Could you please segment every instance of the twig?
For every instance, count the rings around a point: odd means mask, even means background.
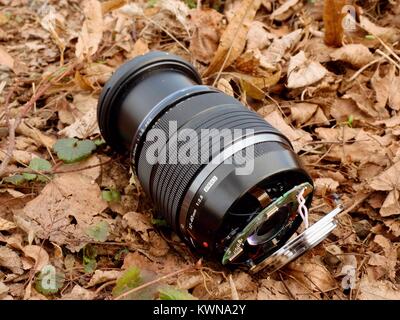
[[[12,157],[13,151],[15,147],[15,130],[20,124],[22,120],[31,109],[39,98],[52,86],[51,77],[53,76],[49,76],[39,87],[36,92],[32,96],[28,102],[26,102],[13,122],[9,121],[9,132],[8,145],[5,158],[4,159],[0,166],[0,176],[2,176]],[[71,73],[72,70],[76,67],[77,63],[72,63],[69,68],[64,71],[61,75],[55,78],[55,82],[61,80],[65,76]],[[8,108],[8,104],[7,102],[6,108]]]
[[[393,64],[400,70],[400,65],[388,55],[379,49],[378,48],[375,52],[386,58],[388,60]]]
[[[365,65],[358,70],[351,78],[347,80],[347,82],[351,82],[352,81],[360,75],[361,73],[374,64],[379,62],[384,60],[382,59],[384,58],[378,58],[374,60]]]
[[[113,299],[115,300],[119,300],[135,292],[154,284],[166,279],[191,270],[196,267],[194,265],[190,265],[186,267],[156,279],[148,282],[142,285],[127,291]]]

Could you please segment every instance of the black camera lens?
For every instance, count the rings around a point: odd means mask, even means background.
[[[129,61],[118,69],[104,87],[99,100],[98,111],[98,122],[103,137],[113,149],[123,152],[129,149],[133,168],[142,186],[154,203],[156,215],[162,218],[191,246],[200,254],[211,254],[221,258],[233,240],[264,208],[294,187],[304,183],[312,184],[311,178],[303,168],[288,139],[256,113],[247,108],[234,98],[212,87],[201,85],[201,78],[192,65],[176,55],[155,51]],[[261,225],[246,241],[243,252],[233,263],[252,266],[280,248],[295,233],[302,221],[295,208],[289,205],[281,208]],[[307,199],[306,206],[311,203],[311,194]]]

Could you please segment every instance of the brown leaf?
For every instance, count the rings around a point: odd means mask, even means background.
[[[361,280],[359,288],[360,295],[357,297],[361,300],[400,300],[400,291],[398,287],[394,284],[387,280],[381,281],[374,281],[370,280],[366,275]]]
[[[148,218],[144,215],[140,213],[134,212],[127,212],[123,217],[123,218],[127,223],[128,227],[139,233],[142,239],[147,242],[151,239],[149,239],[148,231],[152,229],[152,227],[150,223]]]
[[[83,11],[85,15],[85,20],[82,27],[76,46],[75,55],[80,59],[87,58],[91,56],[97,52],[100,43],[102,38],[104,25],[103,23],[102,8],[101,3],[97,0],[83,0]]]
[[[293,145],[295,152],[300,151],[307,142],[313,140],[310,134],[303,130],[299,129],[294,129],[289,126],[278,112],[279,111],[273,111],[264,118],[273,126],[282,132],[285,136],[289,138]]]
[[[7,220],[0,217],[0,231],[5,231],[13,229],[17,227],[13,222]]]
[[[98,284],[101,284],[119,278],[121,275],[122,271],[116,270],[108,270],[104,271],[100,270],[96,270],[92,277],[87,285],[87,287],[92,287]]]
[[[395,28],[389,27],[382,27],[375,24],[369,20],[366,16],[362,15],[361,14],[359,18],[360,20],[360,26],[364,29],[371,34],[380,38],[385,41],[393,42],[399,40],[400,36],[399,32]]]
[[[331,274],[324,266],[317,262],[312,262],[305,259],[300,258],[289,265],[290,274],[296,278],[308,287],[314,290],[325,292],[333,289],[337,285],[335,280]]]
[[[246,50],[249,51],[256,49],[260,50],[265,48],[266,46],[270,44],[270,39],[269,41],[270,36],[269,32],[266,29],[266,25],[263,23],[259,21],[253,21],[250,26],[247,36],[247,41]]]
[[[330,55],[333,60],[340,60],[348,63],[357,68],[360,68],[372,61],[374,57],[367,47],[361,44],[348,44],[334,51]]]
[[[239,7],[238,7],[232,20],[222,35],[218,48],[203,76],[207,76],[224,69],[231,65],[240,55],[245,47],[247,34],[251,23],[261,3],[261,0],[242,0]]]
[[[297,125],[300,125],[305,123],[311,119],[312,117],[316,112],[318,108],[318,105],[310,103],[297,103],[290,106],[291,116],[292,121],[295,121]]]
[[[287,293],[287,289],[285,287],[284,283],[281,281],[277,281],[270,278],[266,279],[262,279],[258,291],[257,296],[257,300],[289,300],[290,298]]]
[[[400,85],[400,76],[397,76],[396,78],[395,76],[391,82],[389,92],[388,103],[389,107],[396,111],[400,110],[400,89],[399,91]]]
[[[1,47],[0,48],[0,65],[2,65],[6,66],[11,69],[13,69],[14,65],[14,59],[8,54],[6,50]]]
[[[62,300],[90,300],[94,299],[96,295],[95,292],[85,289],[78,285],[75,285],[70,293],[66,294],[62,297]]]
[[[270,19],[274,19],[280,21],[279,16],[283,15],[286,12],[291,8],[296,5],[299,1],[300,0],[287,0],[289,1],[285,1],[280,7],[273,11],[271,15],[270,14]]]
[[[34,266],[36,271],[40,271],[45,266],[49,264],[49,256],[45,249],[39,246],[35,245],[28,245],[23,248],[24,255],[30,258],[31,258],[35,261],[35,265]]]
[[[0,246],[0,266],[1,266],[10,270],[14,273],[19,275],[23,273],[21,260],[17,253],[11,249],[5,246]]]
[[[306,58],[304,51],[300,51],[296,56],[291,57],[288,68],[288,88],[299,88],[307,86],[319,81],[326,75],[327,71],[322,65],[317,62],[311,61]]]
[[[262,53],[265,59],[264,65],[261,60],[261,64],[266,68],[267,68],[269,64],[269,68],[273,70],[276,68],[276,64],[281,61],[282,58],[288,50],[292,48],[297,44],[300,39],[302,35],[303,31],[302,29],[298,29],[294,31],[277,39],[275,39],[272,43],[267,49],[262,51]]]
[[[194,29],[190,42],[189,50],[193,55],[195,59],[204,63],[209,63],[217,49],[221,34],[221,27],[220,25],[223,17],[220,13],[213,9],[209,9],[199,10],[190,10],[190,15],[193,29]]]
[[[89,178],[79,173],[72,172],[62,174],[56,177],[44,187],[39,196],[32,200],[22,209],[21,214],[33,220],[31,223],[36,224],[38,229],[37,234],[38,237],[47,239],[59,245],[65,245],[73,251],[78,250],[84,246],[89,240],[86,234],[86,230],[97,222],[104,219],[95,216],[107,208],[107,203],[102,199],[100,189],[97,184],[93,184]]]
[[[381,235],[376,235],[374,239],[374,242],[380,246],[383,249],[385,258],[385,265],[384,263],[385,270],[389,276],[391,280],[395,280],[396,274],[397,254],[397,250],[392,243],[388,239]]]

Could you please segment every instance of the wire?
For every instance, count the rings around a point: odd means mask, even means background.
[[[302,218],[306,229],[309,227],[308,212],[308,210],[305,204],[306,201],[303,195],[305,190],[304,188],[298,193],[297,198],[299,204],[298,209],[297,211]]]

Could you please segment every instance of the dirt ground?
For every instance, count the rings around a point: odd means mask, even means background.
[[[348,3],[343,15],[333,14],[335,6],[345,4],[343,0],[267,0],[187,1],[169,0],[130,1],[118,0],[0,0],[0,269],[0,299],[238,299],[400,299],[399,245],[400,229],[400,113],[400,3],[396,0],[363,0]],[[101,140],[96,118],[97,99],[104,84],[115,69],[125,61],[154,49],[175,53],[193,63],[202,75],[205,84],[214,85],[256,111],[288,137],[314,180],[316,189],[310,212],[310,220],[314,222],[333,209],[335,200],[340,199],[346,208],[338,218],[338,226],[326,240],[293,263],[270,275],[261,272],[253,276],[241,270],[229,271],[215,261],[199,260],[177,236],[162,226],[163,222],[151,218],[153,207],[130,172],[129,159],[116,154]],[[329,37],[339,39],[339,44],[329,43]],[[334,25],[344,28],[340,35]]]

